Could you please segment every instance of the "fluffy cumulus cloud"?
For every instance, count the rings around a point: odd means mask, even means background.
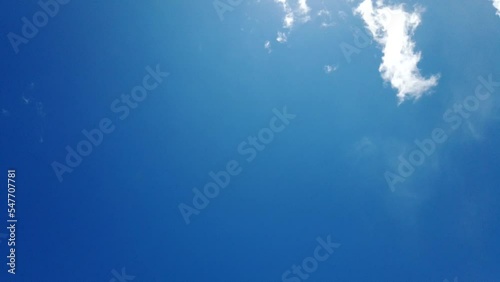
[[[500,15],[500,0],[493,0],[493,6],[497,9],[497,13],[496,13],[499,17]]]
[[[285,11],[285,16],[283,22],[283,27],[289,29],[293,27],[296,22],[300,22],[304,23],[310,20],[310,12],[311,10],[307,3],[307,0],[274,0],[282,6],[284,13]]]
[[[383,79],[391,84],[398,92],[397,96],[400,103],[408,99],[418,99],[432,88],[438,84],[439,75],[433,75],[427,78],[423,77],[418,68],[418,64],[421,59],[421,53],[415,51],[415,43],[412,38],[415,30],[421,22],[420,15],[421,11],[418,7],[412,12],[406,12],[403,5],[384,5],[383,1],[379,0],[374,4],[372,0],[365,0],[355,9],[355,13],[361,16],[372,35],[375,41],[381,45],[383,53],[382,63],[379,68]]]

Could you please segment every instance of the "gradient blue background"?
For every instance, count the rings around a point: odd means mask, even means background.
[[[135,281],[262,281],[281,281],[281,273],[311,255],[317,244],[314,238],[330,236],[342,246],[311,275],[310,281],[441,281],[458,277],[459,281],[500,281],[499,166],[498,132],[500,89],[469,119],[477,134],[463,126],[403,184],[392,194],[383,176],[386,170],[395,168],[398,155],[414,150],[413,140],[427,138],[434,127],[447,127],[440,116],[456,102],[473,93],[479,75],[500,78],[500,19],[489,1],[407,1],[409,10],[415,2],[426,8],[414,38],[424,57],[419,65],[424,76],[441,73],[441,79],[431,95],[397,106],[396,92],[383,82],[378,71],[382,50],[374,43],[347,62],[338,46],[342,42],[353,43],[351,27],[364,27],[361,19],[352,15],[353,2],[308,0],[313,12],[325,7],[332,12],[336,26],[324,29],[317,19],[295,27],[285,45],[273,41],[281,28],[283,12],[274,1],[245,1],[220,21],[210,1],[72,1],[15,55],[6,36],[9,31],[20,33],[22,16],[31,17],[39,8],[35,1],[5,1],[1,10],[1,55],[0,107],[11,113],[0,116],[1,136],[0,174],[10,168],[17,169],[17,276],[6,275],[6,240],[1,240],[0,281],[111,281],[113,269],[126,268],[128,274],[136,276]],[[244,171],[187,226],[177,207],[180,202],[191,203],[193,186],[200,188],[209,180],[208,172],[221,170],[231,158],[240,161]],[[102,118],[110,117],[117,127],[61,184],[49,164],[64,161],[66,145],[74,147],[83,137],[80,130],[95,128]],[[109,108],[112,101],[142,82],[146,66],[158,64],[171,75],[123,122]],[[285,106],[297,116],[251,164],[237,153],[237,145],[267,125],[274,109]],[[0,217],[6,219],[6,186],[0,192]],[[338,65],[338,70],[328,75],[322,70],[325,64]],[[263,48],[265,40],[272,40],[272,53]],[[349,15],[344,21],[337,14],[341,10]],[[22,97],[31,97],[31,103],[24,103]],[[369,140],[368,145],[359,146],[362,139]]]

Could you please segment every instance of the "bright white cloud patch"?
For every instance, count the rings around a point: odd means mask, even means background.
[[[500,15],[500,0],[493,0],[493,6],[497,9],[497,13],[496,13],[499,17]]]
[[[274,0],[282,6],[284,13],[285,11],[285,16],[283,22],[283,27],[289,29],[293,27],[296,22],[300,22],[304,23],[310,20],[310,8],[307,4],[307,0]]]
[[[417,8],[414,12],[410,13],[405,11],[403,5],[386,5],[380,0],[374,5],[372,0],[365,0],[356,8],[355,13],[360,15],[365,22],[373,37],[382,47],[383,55],[382,62],[379,69],[384,80],[391,83],[392,87],[398,90],[397,96],[400,103],[408,99],[418,99],[438,83],[439,75],[434,75],[428,78],[423,77],[418,68],[418,64],[421,58],[421,53],[414,50],[415,44],[412,37],[421,20],[420,15],[421,10]]]

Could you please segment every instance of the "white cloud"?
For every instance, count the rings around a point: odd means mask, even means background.
[[[323,71],[324,70],[326,74],[329,74],[337,70],[339,68],[336,66],[330,65],[326,65],[323,67]]]
[[[300,12],[306,14],[310,12],[310,7],[308,7],[307,2],[307,0],[298,0],[298,3]]]
[[[287,42],[287,35],[283,32],[278,32],[277,35],[276,41],[280,43],[284,43]]]
[[[496,13],[499,17],[500,15],[500,0],[493,0],[493,6],[497,9],[497,13]]]
[[[317,14],[319,16],[326,16],[330,17],[331,13],[327,10],[325,9],[320,10]]]
[[[264,48],[269,51],[267,52],[270,53],[272,52],[271,45],[271,44],[269,40],[267,40],[264,45]]]
[[[275,2],[280,4],[285,14],[283,21],[283,25],[284,31],[278,31],[276,41],[280,43],[286,43],[288,40],[288,36],[290,35],[293,28],[297,23],[303,23],[307,22],[311,20],[310,14],[311,10],[307,3],[307,0],[275,0]]]
[[[310,13],[311,9],[307,4],[307,0],[298,0],[294,1],[290,0],[274,0],[282,6],[284,13],[285,11],[285,16],[283,20],[283,27],[289,29],[293,28],[293,27],[296,22],[300,22],[304,23],[310,20]],[[293,5],[289,2],[295,2]]]
[[[413,13],[406,12],[403,5],[384,5],[383,0],[377,0],[375,7],[372,0],[365,0],[356,8],[355,13],[360,15],[365,22],[373,37],[382,47],[383,55],[382,62],[379,69],[384,80],[391,83],[392,87],[398,90],[397,96],[400,103],[408,99],[418,99],[433,87],[438,85],[439,75],[433,75],[428,78],[423,77],[418,68],[418,64],[421,58],[421,53],[414,50],[415,42],[411,40],[415,30],[421,22],[420,14],[422,10],[417,8]]]
[[[327,10],[325,9],[321,9],[317,14],[317,16],[321,19],[322,23],[321,22],[321,27],[325,28],[334,26],[335,24],[333,21],[331,13]]]

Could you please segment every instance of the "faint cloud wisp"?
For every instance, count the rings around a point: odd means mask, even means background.
[[[329,65],[325,65],[323,68],[324,72],[327,74],[329,74],[337,70],[338,68],[337,66]]]

